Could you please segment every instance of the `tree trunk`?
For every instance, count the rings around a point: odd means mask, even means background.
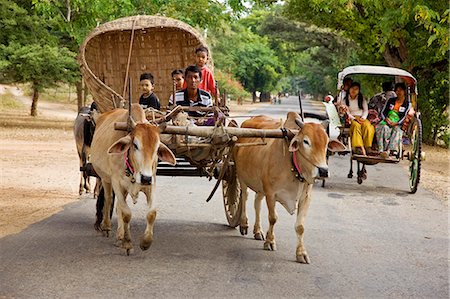
[[[33,87],[33,91],[32,102],[30,115],[35,117],[36,115],[37,117],[37,105],[39,96],[39,92],[37,88],[34,85]]]
[[[405,41],[402,37],[400,40],[399,38],[399,46],[397,47],[393,47],[386,44],[385,47],[383,54],[383,57],[388,65],[392,67],[394,67],[401,68],[403,63],[407,61],[408,57],[408,52]],[[407,70],[411,71],[410,69]]]
[[[260,97],[260,102],[269,102],[270,100],[270,92],[261,92]]]
[[[252,102],[255,103],[257,98],[256,93],[256,91],[253,91],[252,94]]]
[[[76,84],[77,97],[77,101],[78,111],[83,107],[83,90],[82,81],[78,81]]]

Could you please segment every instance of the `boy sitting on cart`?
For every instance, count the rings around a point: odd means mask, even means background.
[[[208,92],[199,88],[202,78],[201,70],[197,65],[192,65],[187,67],[185,71],[185,76],[186,88],[180,91],[176,92],[175,97],[175,105],[195,107],[209,107],[213,106],[211,94]],[[203,111],[189,111],[187,115],[194,117],[208,117],[205,119],[199,119],[195,124],[204,125],[214,125],[214,118],[212,117],[212,113],[208,113]],[[173,98],[172,95],[168,103],[173,106]]]

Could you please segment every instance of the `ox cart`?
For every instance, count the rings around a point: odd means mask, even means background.
[[[411,194],[417,191],[420,178],[421,164],[424,154],[422,151],[422,127],[421,116],[418,105],[417,80],[408,72],[404,70],[390,67],[362,65],[348,67],[342,70],[338,75],[338,82],[337,87],[339,91],[342,87],[345,79],[351,77],[354,81],[357,79],[364,83],[373,80],[381,81],[381,79],[392,81],[397,83],[404,82],[407,88],[405,98],[411,104],[409,112],[405,120],[401,125],[402,133],[400,145],[395,155],[387,156],[383,157],[377,154],[373,155],[368,155],[355,152],[352,147],[349,124],[346,124],[342,114],[338,113],[337,109],[333,103],[324,103],[330,122],[330,126],[338,128],[340,134],[338,138],[341,141],[347,146],[348,150],[338,153],[342,155],[350,154],[350,169],[348,174],[348,178],[353,178],[353,161],[356,161],[357,167],[357,181],[360,185],[367,177],[366,165],[374,165],[380,163],[391,163],[396,164],[405,159],[409,161],[408,174],[409,172],[409,186]],[[377,146],[374,140],[374,147]]]
[[[159,96],[161,103],[161,111],[147,109],[146,116],[149,121],[159,125],[161,129],[161,139],[172,151],[176,155],[177,165],[173,166],[159,162],[157,175],[176,176],[203,176],[217,179],[215,186],[207,200],[208,202],[221,184],[226,217],[230,227],[239,226],[239,217],[242,207],[240,200],[240,189],[233,157],[234,147],[265,145],[265,138],[292,138],[297,132],[293,130],[267,130],[238,128],[236,122],[228,117],[229,111],[225,99],[215,102],[213,107],[169,107],[169,97],[175,94],[171,72],[175,69],[183,69],[194,63],[195,48],[207,45],[201,35],[188,25],[177,20],[158,16],[134,16],[116,20],[99,26],[90,33],[80,48],[79,62],[83,78],[93,97],[101,113],[117,108],[131,107],[131,103],[136,103],[139,98],[138,89],[131,86],[138,86],[140,73],[149,72],[153,74],[156,82],[154,92]],[[190,111],[203,111],[214,117],[214,126],[192,126],[189,118],[177,123],[177,116]],[[238,137],[261,137],[261,142],[254,144],[237,144]],[[116,123],[116,130],[126,130],[130,127],[128,123]]]

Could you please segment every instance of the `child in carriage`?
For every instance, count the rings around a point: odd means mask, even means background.
[[[214,77],[211,71],[207,66],[207,63],[209,59],[209,51],[207,47],[202,46],[197,48],[195,52],[195,56],[196,66],[200,68],[202,76],[202,80],[199,86],[199,88],[204,90],[210,93],[217,103],[218,95],[218,91]]]
[[[143,109],[152,108],[159,110],[160,110],[160,102],[157,96],[153,93],[154,87],[154,78],[152,74],[150,73],[143,73],[140,77],[140,88],[142,92],[142,94],[139,100],[139,103]]]

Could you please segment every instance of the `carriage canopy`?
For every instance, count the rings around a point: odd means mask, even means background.
[[[357,65],[355,66],[350,66],[342,70],[338,75],[338,80],[337,89],[339,90],[343,83],[344,78],[350,75],[357,74],[364,74],[383,75],[387,75],[392,76],[399,77],[407,83],[407,85],[411,87],[412,92],[417,93],[417,80],[408,72],[404,70],[396,68],[383,66],[361,65]]]
[[[78,59],[84,80],[99,108],[103,112],[119,107],[121,102],[128,100],[127,79],[131,78],[131,86],[132,102],[138,102],[140,94],[139,87],[139,78],[141,73],[148,72],[152,73],[155,79],[154,90],[163,105],[167,105],[173,88],[171,73],[174,69],[183,69],[194,62],[195,49],[206,44],[202,36],[192,27],[178,20],[159,16],[133,16],[115,20],[101,25],[94,29],[87,37],[81,46]]]

